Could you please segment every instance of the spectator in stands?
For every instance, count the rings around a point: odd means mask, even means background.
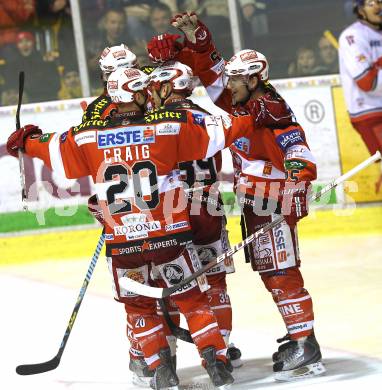
[[[168,5],[159,3],[152,7],[149,17],[149,23],[152,30],[152,34],[149,38],[150,40],[152,36],[167,33],[165,32],[175,33],[176,29],[174,29],[171,25],[172,12]]]
[[[288,77],[300,77],[316,75],[321,73],[321,69],[318,65],[317,58],[315,52],[311,47],[305,46],[306,47],[301,47],[297,50],[296,55],[296,60],[289,64],[288,71]]]
[[[92,87],[97,88],[99,85],[99,58],[104,48],[121,44],[126,42],[129,46],[135,43],[135,40],[129,38],[127,31],[127,21],[124,10],[120,8],[109,9],[103,17],[100,27],[101,31],[93,36],[88,37],[86,44],[87,50],[88,67],[90,80],[92,84]]]
[[[10,87],[6,84],[5,83],[4,88],[5,89],[1,92],[0,101],[0,105],[2,106],[6,106],[17,105],[18,103],[18,89],[14,87]],[[23,96],[23,103],[29,103],[30,101],[29,97],[28,96],[24,91]]]
[[[58,97],[61,101],[61,99],[71,99],[78,98],[82,97],[82,92],[81,83],[78,71],[76,64],[74,66],[64,69],[63,75],[61,79],[61,87],[58,93]]]
[[[339,72],[338,55],[338,51],[330,42],[324,35],[319,39],[318,43],[320,62],[320,70],[322,74],[333,74]]]
[[[35,37],[31,32],[23,31],[18,33],[16,40],[16,44],[4,51],[4,57],[6,60],[4,67],[4,76],[9,89],[15,88],[17,91],[18,73],[22,70],[26,72],[24,88],[29,97],[31,102],[50,100],[57,99],[57,94],[59,87],[59,78],[57,68],[54,62],[44,60],[40,53],[35,50]]]
[[[266,12],[266,3],[255,0],[239,0],[240,5],[244,20],[249,24],[251,37],[261,36],[269,33],[268,18]]]
[[[41,46],[39,49],[45,55],[54,58],[59,58],[59,62],[64,66],[70,66],[71,62],[76,61],[76,52],[71,13],[70,2],[69,0],[39,0],[37,4],[37,11],[40,28],[39,42]]]
[[[35,0],[1,0],[0,5],[0,47],[9,44],[15,44],[17,34],[21,25],[25,27],[28,22],[30,22],[35,14]]]

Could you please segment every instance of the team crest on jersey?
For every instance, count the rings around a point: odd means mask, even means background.
[[[121,128],[109,130],[101,131],[97,132],[97,141],[98,149],[104,149],[108,148],[144,144],[151,143],[155,142],[155,126],[130,126],[132,127]]]
[[[236,139],[234,142],[235,147],[239,150],[247,154],[249,153],[250,149],[250,141],[249,139],[245,137],[243,137]]]

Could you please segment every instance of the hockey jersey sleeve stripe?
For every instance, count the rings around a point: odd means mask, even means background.
[[[378,69],[375,67],[371,67],[364,72],[360,75],[355,78],[356,82],[360,89],[364,91],[371,91],[375,89],[377,82],[378,73]]]
[[[266,162],[262,160],[248,160],[244,158],[241,154],[236,154],[241,160],[241,170],[244,174],[258,177],[262,177],[268,179],[277,180],[281,180],[285,179],[285,172],[281,171],[274,166],[273,166],[268,175],[263,172],[269,172],[265,169],[266,167]]]
[[[223,122],[221,117],[213,116],[205,116],[205,125],[210,139],[208,145],[206,158],[211,157],[224,148],[226,139],[224,129]]]
[[[218,327],[218,326],[217,322],[214,322],[195,332],[191,334],[192,338],[195,339],[193,338],[197,337],[213,328]]]
[[[206,90],[209,96],[213,102],[216,102],[217,100],[223,92],[223,91],[225,87],[223,78],[223,74],[222,76],[216,79],[211,85],[207,86],[206,85]]]
[[[55,133],[50,141],[49,146],[49,152],[52,170],[62,177],[63,177],[67,178],[64,166],[60,148],[60,134],[56,133]]]

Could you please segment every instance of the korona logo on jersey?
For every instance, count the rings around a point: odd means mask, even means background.
[[[169,282],[173,285],[180,283],[184,278],[184,272],[181,266],[180,266],[176,264],[168,264],[163,267],[163,271],[166,278]]]
[[[276,138],[276,140],[279,145],[284,152],[290,147],[296,144],[304,143],[304,140],[303,135],[299,129],[294,129],[280,135]]]
[[[126,146],[142,144],[153,143],[155,142],[155,126],[130,126],[132,127],[121,128],[109,130],[101,131],[97,133],[97,141],[98,149],[104,149],[108,148]]]

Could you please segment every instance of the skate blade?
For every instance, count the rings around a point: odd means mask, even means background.
[[[321,375],[325,373],[326,371],[325,367],[321,361],[314,363],[298,368],[294,370],[275,372],[274,375],[275,380],[280,381],[293,381],[312,377]]]
[[[215,389],[222,390],[227,390],[231,388],[231,384],[228,384],[224,385],[215,387]]]
[[[152,378],[153,377],[141,377],[139,376],[135,373],[133,373],[132,382],[134,385],[145,388],[150,388],[150,382]]]
[[[239,358],[240,359],[230,360],[230,361],[233,368],[240,368],[243,364],[242,360]]]

